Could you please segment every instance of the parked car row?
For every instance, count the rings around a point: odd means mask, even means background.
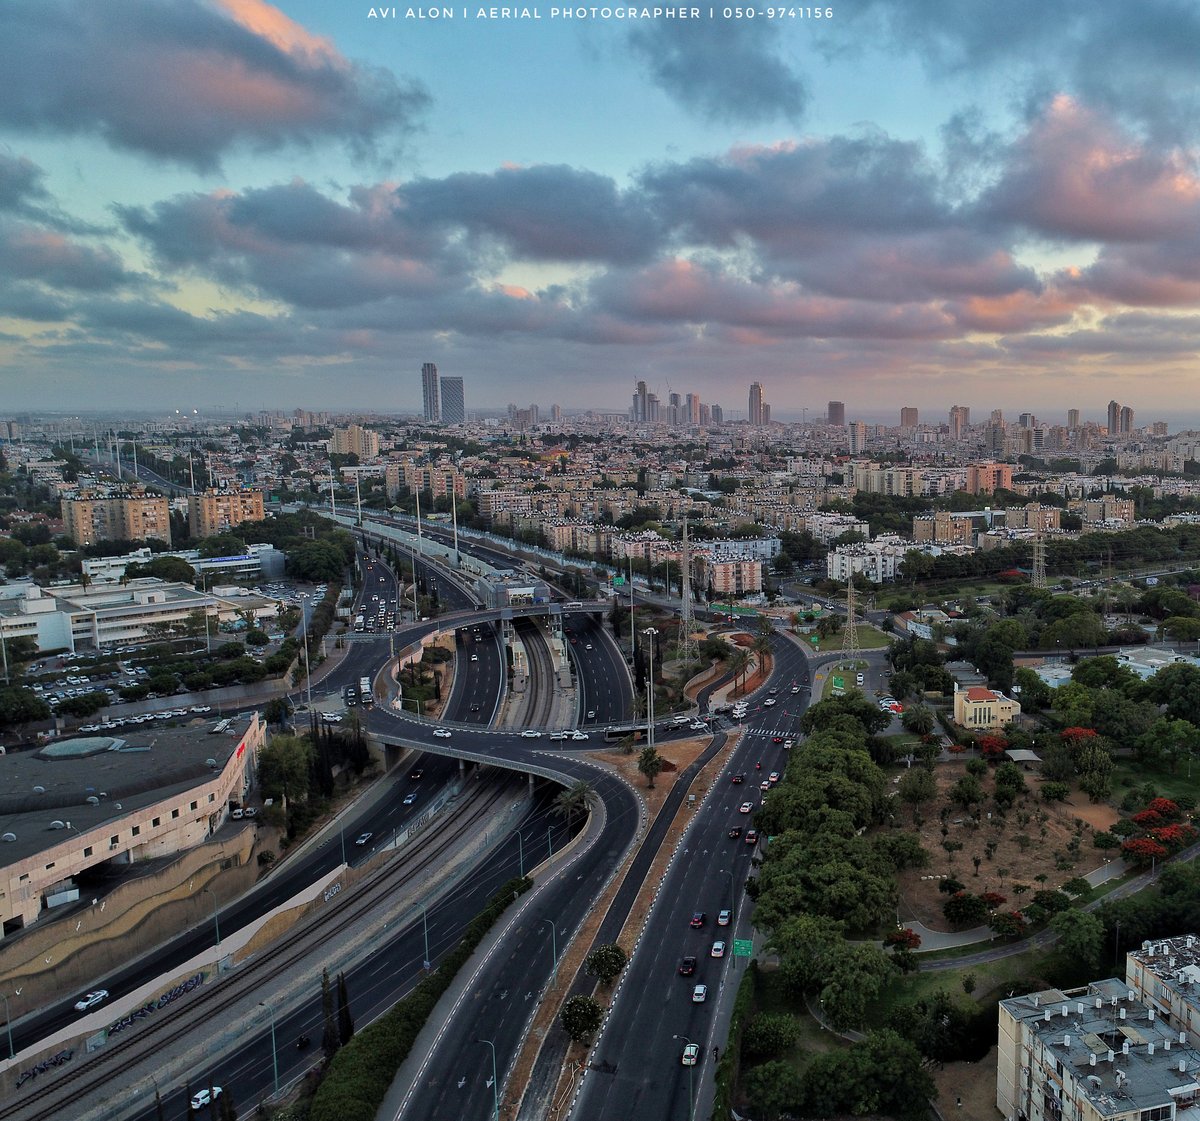
[[[116,718],[98,723],[82,725],[77,730],[82,733],[92,733],[112,730],[123,727],[184,718],[194,715],[203,715],[213,711],[210,705],[196,705],[189,709],[182,708]]]

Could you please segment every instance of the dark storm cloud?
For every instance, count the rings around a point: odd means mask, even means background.
[[[46,133],[98,134],[113,146],[210,170],[230,146],[244,144],[259,151],[335,137],[364,152],[384,138],[406,132],[429,100],[423,90],[397,81],[391,73],[349,62],[332,45],[309,34],[261,0],[227,0],[220,5],[191,0],[8,0],[0,11],[0,73],[5,74],[5,96],[0,99],[0,124]]]
[[[779,29],[762,21],[669,20],[637,26],[629,35],[630,48],[656,85],[685,108],[708,120],[748,124],[800,119],[808,102],[808,93],[800,76],[778,55]]]
[[[28,158],[12,156],[0,151],[0,211],[23,211],[32,200],[44,201],[48,194],[42,182],[45,173]]]
[[[105,246],[97,248],[82,244],[53,231],[30,226],[0,224],[0,273],[18,279],[39,281],[56,288],[88,290],[107,289],[122,285],[131,279],[117,255]]]

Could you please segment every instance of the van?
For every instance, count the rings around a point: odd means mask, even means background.
[[[240,807],[236,807],[231,810],[230,817],[234,820],[241,820],[244,816],[244,810]]]

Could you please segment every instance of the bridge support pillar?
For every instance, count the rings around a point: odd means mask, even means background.
[[[465,774],[466,766],[466,761],[460,758],[458,761],[458,767],[460,775],[461,776]]]

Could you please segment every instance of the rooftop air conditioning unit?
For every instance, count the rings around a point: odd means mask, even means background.
[[[61,830],[66,828],[66,823],[60,820],[55,820],[51,822],[49,829],[54,830]]]
[[[0,838],[0,842],[7,843],[11,843],[16,842],[17,838],[16,834],[11,832],[5,832]]]

